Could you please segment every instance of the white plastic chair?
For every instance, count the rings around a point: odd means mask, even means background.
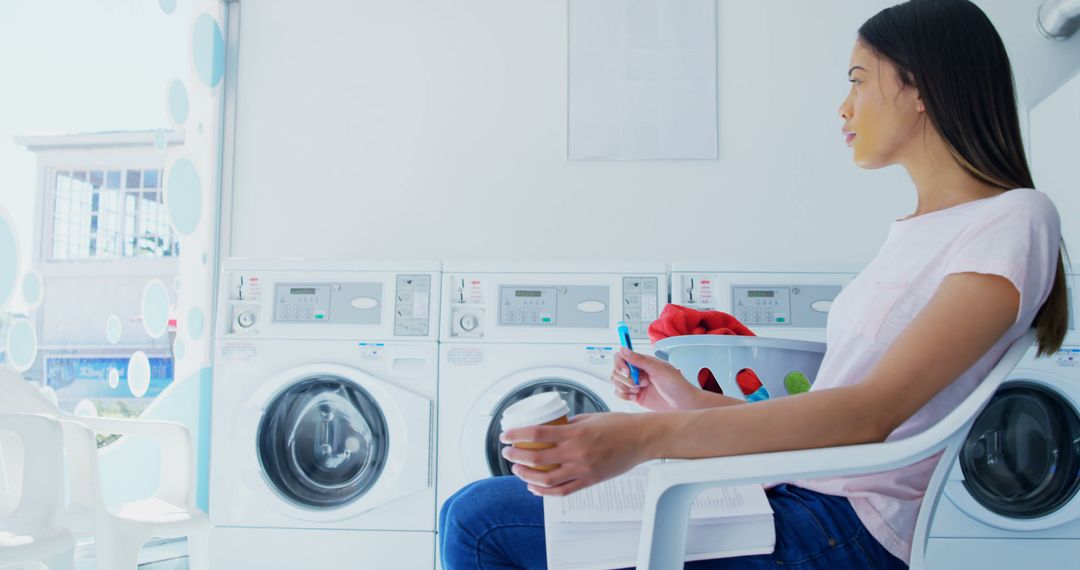
[[[11,372],[0,370],[0,412],[19,411],[47,414],[57,418],[62,424],[64,445],[69,457],[70,498],[64,522],[76,537],[94,537],[98,570],[136,570],[140,547],[151,537],[176,538],[187,537],[190,570],[209,570],[209,518],[196,506],[194,453],[190,432],[180,423],[134,419],[92,418],[73,415],[56,408],[26,381]],[[101,491],[96,433],[144,437],[154,440],[160,447],[160,477],[157,491],[152,497],[123,504],[114,512],[105,505]]]
[[[1035,332],[1030,330],[1012,344],[987,376],[961,404],[931,428],[909,438],[889,442],[662,463],[650,468],[637,565],[639,569],[665,570],[683,567],[687,528],[691,503],[700,492],[711,487],[795,480],[879,472],[912,464],[942,452],[941,457],[928,485],[916,524],[912,547],[910,569],[923,569],[930,521],[939,501],[944,482],[974,421],[1009,374],[1034,342]]]
[[[32,562],[44,563],[50,570],[72,570],[74,566],[74,552],[75,542],[71,532],[62,526],[64,497],[63,464],[63,436],[61,426],[55,419],[38,415],[0,414],[0,441],[0,445],[9,447],[2,468],[10,470],[12,479],[16,470],[20,471],[18,506],[9,514],[0,517],[0,569],[19,569]],[[13,434],[21,443],[21,450],[14,449],[8,434]]]

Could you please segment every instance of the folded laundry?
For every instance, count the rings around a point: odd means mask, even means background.
[[[718,311],[702,311],[675,304],[667,304],[657,319],[649,326],[648,333],[652,342],[673,336],[704,334],[750,336],[756,336],[753,332],[734,317],[729,314]],[[748,401],[768,399],[769,395],[756,374],[750,369],[743,369],[736,374],[736,381]],[[698,375],[698,383],[703,389],[717,393],[723,393],[712,372],[703,368]]]

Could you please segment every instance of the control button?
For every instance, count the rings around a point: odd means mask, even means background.
[[[653,292],[657,292],[657,278],[647,278],[642,280],[642,290],[649,293]]]
[[[832,301],[830,300],[819,300],[811,303],[811,309],[818,312],[827,313],[831,309]]]
[[[459,323],[462,330],[470,332],[476,329],[479,323],[477,318],[474,315],[468,314],[461,317]]]
[[[240,327],[245,328],[249,328],[255,324],[256,318],[255,313],[251,311],[243,311],[237,318],[237,323]]]
[[[428,333],[428,324],[423,321],[414,321],[411,330],[412,334],[418,336],[426,336]]]
[[[587,313],[597,313],[606,309],[607,307],[606,303],[594,300],[584,301],[577,305],[578,310]]]

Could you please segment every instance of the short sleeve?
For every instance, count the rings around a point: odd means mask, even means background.
[[[1060,239],[1060,221],[1058,213],[1052,202],[1042,193],[1028,189],[1009,190],[1016,196],[1002,196],[1003,200],[995,200],[993,206],[982,212],[959,234],[949,252],[945,274],[966,273],[970,272],[1003,276],[1011,282],[1021,295],[1017,321],[1027,314],[1032,314],[1040,308],[1048,295],[1056,273]]]

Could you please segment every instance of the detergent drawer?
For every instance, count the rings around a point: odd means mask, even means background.
[[[981,570],[1014,570],[1020,568],[1040,569],[1059,568],[1076,568],[1080,557],[1080,540],[1068,539],[953,539],[931,538],[927,544],[926,570],[948,570],[960,568],[977,568]]]

